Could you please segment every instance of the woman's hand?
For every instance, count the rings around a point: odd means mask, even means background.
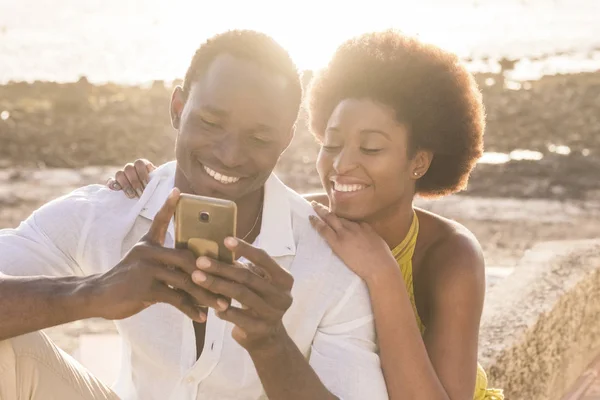
[[[106,186],[115,191],[123,190],[128,197],[132,199],[136,197],[141,197],[142,193],[149,181],[149,173],[157,168],[147,159],[138,159],[133,163],[129,163],[124,166],[122,170],[117,171],[114,179],[110,178],[106,183]]]
[[[337,256],[354,272],[368,283],[381,274],[398,271],[398,265],[385,241],[366,223],[357,223],[338,217],[321,204],[311,202],[319,218],[312,216],[308,217],[312,225],[327,242]]]

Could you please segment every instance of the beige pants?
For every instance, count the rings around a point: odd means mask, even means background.
[[[118,400],[118,396],[80,364],[70,356],[61,350],[42,332],[36,332],[0,341],[0,400],[73,400],[103,399]]]

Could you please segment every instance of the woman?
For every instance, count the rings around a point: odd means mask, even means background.
[[[395,32],[364,34],[346,42],[338,48],[328,66],[313,80],[308,93],[308,107],[311,131],[321,144],[317,167],[326,195],[311,197],[330,206],[330,210],[316,202],[312,203],[320,218],[311,218],[312,224],[349,268],[365,280],[371,295],[383,369],[390,399],[503,399],[501,391],[488,389],[485,374],[477,362],[478,331],[485,290],[485,267],[479,243],[466,228],[455,222],[412,206],[414,196],[439,197],[462,190],[483,148],[484,112],[480,93],[472,77],[454,55]],[[138,160],[135,165],[126,166],[109,185],[123,188],[135,197],[132,187],[140,190],[153,166],[145,160]]]

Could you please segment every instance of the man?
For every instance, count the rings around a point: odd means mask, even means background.
[[[215,36],[197,50],[181,88],[175,89],[171,104],[172,123],[177,132],[176,161],[155,171],[141,198],[133,200],[98,185],[83,188],[40,208],[15,230],[0,231],[0,399],[27,398],[94,399],[205,399],[385,399],[387,394],[376,351],[375,336],[368,293],[363,282],[339,261],[309,224],[310,205],[282,184],[271,172],[291,140],[301,98],[298,74],[287,53],[269,37],[252,31],[235,31]],[[229,238],[225,244],[265,273],[266,280],[248,270],[204,258],[196,260],[189,251],[173,249],[172,217],[179,191],[234,200],[238,207],[238,235],[245,240]],[[59,350],[38,329],[90,317],[113,318],[123,339],[122,371],[113,392]]]

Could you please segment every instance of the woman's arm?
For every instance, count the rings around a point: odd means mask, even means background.
[[[429,251],[418,272],[419,281],[428,283],[414,288],[427,313],[422,320],[427,328],[423,339],[419,330],[402,274],[387,244],[368,224],[351,222],[337,217],[322,206],[314,205],[319,218],[311,217],[311,223],[348,267],[365,280],[369,289],[376,327],[382,366],[390,399],[473,400],[476,376],[478,333],[485,288],[485,274],[483,258],[479,244],[470,234],[455,233]]]
[[[138,159],[133,163],[128,163],[121,170],[117,171],[114,178],[110,178],[106,183],[106,186],[115,191],[123,190],[129,198],[141,197],[142,194],[149,180],[149,174],[156,168],[149,160],[143,159]]]
[[[426,299],[428,314],[423,322],[427,328],[423,339],[419,331],[405,285],[399,269],[383,271],[367,283],[370,290],[384,374],[391,399],[431,399],[472,400],[476,379],[478,332],[483,303],[485,287],[484,264],[479,245],[472,237],[456,234],[434,249],[420,273],[425,274],[430,283],[425,286],[427,293],[420,294]]]

